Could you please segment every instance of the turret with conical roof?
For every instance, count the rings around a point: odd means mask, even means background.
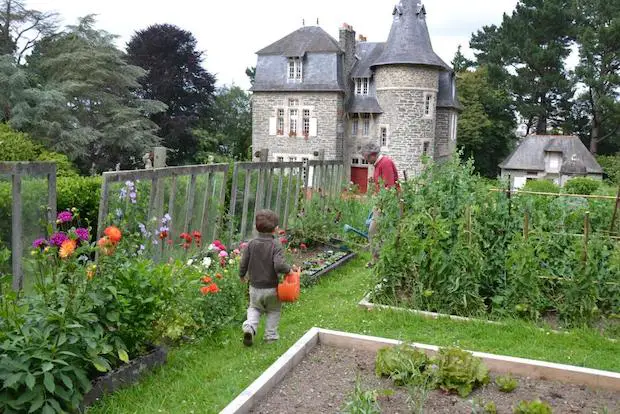
[[[450,70],[449,66],[438,57],[433,50],[428,29],[426,23],[426,11],[424,6],[416,0],[403,0],[393,8],[393,21],[388,39],[384,48],[383,52],[372,66],[403,64],[421,65],[438,67],[443,69]]]

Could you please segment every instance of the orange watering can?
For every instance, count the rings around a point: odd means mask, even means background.
[[[299,298],[300,294],[300,271],[292,271],[286,275],[282,283],[278,284],[277,291],[278,299],[283,302],[295,302]]]

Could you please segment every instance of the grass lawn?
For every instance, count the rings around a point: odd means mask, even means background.
[[[527,323],[509,322],[507,326],[497,326],[489,324],[426,319],[413,315],[388,311],[366,311],[357,307],[357,303],[362,297],[371,280],[370,272],[363,267],[366,257],[359,257],[340,269],[329,274],[316,286],[304,292],[299,302],[284,306],[280,328],[281,339],[278,343],[266,345],[259,339],[252,348],[242,346],[240,326],[232,327],[213,337],[172,350],[167,364],[138,385],[119,392],[105,399],[98,405],[89,410],[90,414],[112,413],[216,413],[221,410],[307,331],[312,326],[442,346],[455,345],[472,350],[564,363],[620,372],[620,343],[613,343],[585,330],[566,335],[547,333]]]

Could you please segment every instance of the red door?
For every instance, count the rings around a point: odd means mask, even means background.
[[[351,181],[359,187],[360,192],[364,194],[367,192],[368,176],[368,168],[356,167],[351,167]]]

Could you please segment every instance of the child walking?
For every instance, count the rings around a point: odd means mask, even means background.
[[[249,290],[250,302],[247,312],[247,319],[243,324],[243,344],[251,347],[262,314],[266,314],[266,327],[264,337],[265,342],[272,342],[280,338],[277,330],[281,312],[281,303],[277,297],[278,274],[286,274],[291,271],[291,267],[285,263],[283,248],[274,235],[278,226],[278,217],[272,210],[262,210],[256,213],[255,224],[258,236],[250,241],[243,253],[240,266],[240,277],[242,282],[247,282],[246,274],[249,274]]]

